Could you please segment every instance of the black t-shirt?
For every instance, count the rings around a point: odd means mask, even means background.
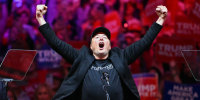
[[[106,97],[106,93],[103,88],[103,86],[104,84],[107,88],[108,93],[110,97],[110,100],[123,100],[123,92],[119,76],[116,70],[113,66],[110,60],[106,59],[108,60],[95,60],[90,68],[87,73],[85,77],[83,82],[82,93],[82,100],[107,100]],[[103,78],[103,73],[108,73],[109,81],[110,86],[108,86],[108,85],[104,77]]]

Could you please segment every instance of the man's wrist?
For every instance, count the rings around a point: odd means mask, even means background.
[[[163,24],[165,20],[165,18],[161,17],[159,17],[156,22],[157,24],[162,25],[163,25]]]
[[[46,22],[44,18],[43,17],[41,18],[37,18],[39,25],[41,26],[45,24],[46,24]]]

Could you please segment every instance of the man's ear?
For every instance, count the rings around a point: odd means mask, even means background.
[[[92,46],[92,40],[91,38],[90,45],[90,49],[92,50],[93,49]]]
[[[92,46],[90,44],[90,48],[92,51]]]
[[[92,51],[92,43],[90,43],[90,48]]]
[[[109,50],[111,50],[111,40],[110,43]]]

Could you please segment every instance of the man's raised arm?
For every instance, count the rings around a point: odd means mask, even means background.
[[[135,60],[144,52],[146,48],[150,47],[153,41],[162,28],[162,26],[166,18],[167,14],[167,8],[165,6],[159,5],[161,6],[157,6],[156,11],[156,12],[158,16],[158,18],[156,22],[152,24],[148,31],[146,33],[143,38],[127,47],[127,48],[124,49],[124,55],[127,60],[128,64],[130,64]]]
[[[75,60],[78,55],[78,50],[77,50],[70,45],[59,39],[54,32],[48,23],[46,23],[46,22],[43,16],[44,16],[44,15],[47,11],[47,6],[43,5],[37,5],[36,12],[36,18],[40,26],[39,29],[42,34],[50,46],[58,53],[63,57],[70,63],[72,64],[74,60]]]

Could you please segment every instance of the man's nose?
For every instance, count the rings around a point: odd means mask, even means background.
[[[101,42],[103,39],[103,37],[100,37]]]

